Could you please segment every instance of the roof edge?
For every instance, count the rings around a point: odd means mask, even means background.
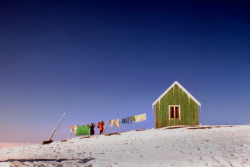
[[[163,92],[163,94],[154,101],[152,105],[153,107],[159,100],[160,102],[160,99],[168,93],[170,89],[172,89],[173,86],[174,88],[174,85],[178,85],[187,95],[191,98],[200,106],[201,106],[201,103],[188,92],[179,82],[175,81],[167,90]]]

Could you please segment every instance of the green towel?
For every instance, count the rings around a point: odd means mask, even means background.
[[[86,126],[84,125],[80,126],[79,125],[76,132],[76,136],[83,135],[90,135],[90,128],[87,124]]]

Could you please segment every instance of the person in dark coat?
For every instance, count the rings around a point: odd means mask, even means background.
[[[90,130],[90,135],[94,135],[95,134],[94,130],[95,124],[93,123],[91,124],[89,124]]]

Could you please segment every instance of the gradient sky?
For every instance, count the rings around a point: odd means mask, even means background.
[[[202,105],[200,115],[200,122],[205,125],[244,124],[250,124],[250,1],[176,1],[171,0],[157,1],[133,1],[78,1],[70,0],[66,1],[36,0],[0,0],[0,7],[0,142],[41,142],[48,139],[52,131],[63,113],[67,113],[53,139],[56,140],[74,137],[69,135],[69,125],[80,125],[105,120],[122,118],[147,112],[147,121],[117,128],[107,128],[107,132],[121,131],[135,129],[153,128],[152,103],[176,80],[189,91]]]

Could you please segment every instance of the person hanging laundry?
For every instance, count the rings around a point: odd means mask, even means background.
[[[135,120],[133,121],[138,122],[145,121],[146,119],[146,113],[142,114],[134,116],[134,118]]]
[[[70,134],[73,135],[71,134],[76,133],[78,126],[79,125],[74,125],[70,126]]]
[[[122,123],[125,124],[130,124],[134,122],[134,116],[130,116],[132,117],[127,117],[122,119]]]
[[[99,128],[100,134],[102,134],[104,129],[104,122],[102,121],[100,122],[98,122],[98,124],[97,128]]]
[[[94,131],[95,124],[94,123],[90,123],[92,124],[89,124],[90,130],[90,135],[94,135],[95,132]]]
[[[110,125],[110,126],[119,127],[120,127],[120,124],[119,119],[114,119],[109,121]]]
[[[85,135],[90,135],[90,129],[89,125],[81,125],[80,127],[79,125],[76,132],[76,136]]]

